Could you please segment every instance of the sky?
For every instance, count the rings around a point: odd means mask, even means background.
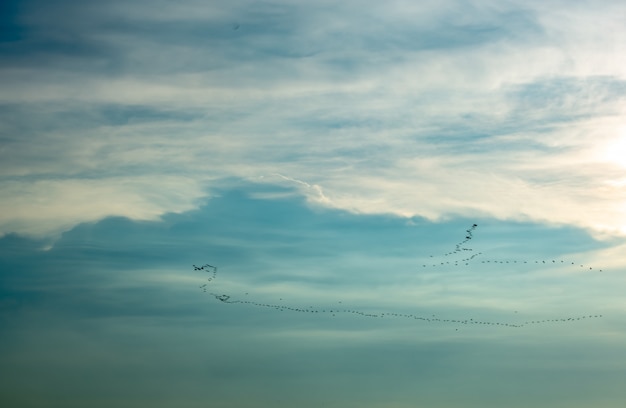
[[[0,402],[13,407],[290,407],[367,408],[624,407],[626,374],[626,122],[626,4],[618,1],[387,1],[145,1],[12,0],[0,2]]]

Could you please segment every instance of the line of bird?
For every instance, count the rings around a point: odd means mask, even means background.
[[[464,251],[473,251],[473,249],[469,248],[464,248],[463,246],[473,238],[473,234],[474,230],[478,227],[478,225],[474,223],[470,228],[465,231],[466,233],[465,239],[455,244],[455,249],[452,251],[444,254],[444,256],[449,256]]]
[[[566,317],[551,319],[531,320],[516,324],[512,323],[481,320],[476,320],[472,318],[456,319],[450,319],[442,318],[432,315],[428,317],[411,314],[388,312],[369,313],[353,309],[327,307],[323,308],[311,306],[305,307],[298,307],[267,303],[243,300],[231,300],[230,296],[222,294],[209,293],[221,302],[229,304],[244,304],[282,311],[289,311],[312,314],[328,313],[335,317],[338,314],[351,314],[374,318],[383,318],[387,317],[417,320],[434,323],[452,323],[470,325],[478,325],[497,326],[519,328],[526,326],[549,323],[565,323],[583,320],[604,317],[600,314],[592,315],[586,315]]]
[[[578,264],[569,260],[534,260],[534,261],[514,259],[491,259],[487,260],[481,260],[481,264],[536,264],[541,265],[558,264],[579,265],[580,268],[584,268],[589,270],[593,270],[595,269],[591,266],[583,264]],[[469,266],[471,261],[482,254],[482,252],[477,252],[468,257],[451,261],[444,261],[437,263],[426,263],[422,264],[422,268],[430,267],[453,266]],[[479,225],[473,224],[470,228],[466,230],[466,234],[465,239],[455,244],[455,248],[453,251],[443,254],[445,257],[457,254],[463,251],[473,251],[473,249],[464,247],[467,243],[473,239],[473,233]],[[603,269],[596,268],[599,272],[603,272]],[[435,256],[431,255],[429,256],[432,258]]]
[[[193,265],[194,271],[204,271],[209,273],[210,274],[208,278],[207,277],[207,282],[211,282],[217,278],[217,267],[209,264],[207,264],[200,266],[196,266],[195,264]],[[207,291],[208,283],[204,284],[199,286],[206,294]]]
[[[588,270],[593,270],[595,269],[591,266],[563,260],[537,260],[533,261],[521,260],[509,260],[482,260],[481,264],[534,264],[543,265],[558,264],[577,265],[581,268]],[[428,264],[422,264],[423,268],[429,267],[456,266],[469,266],[472,259],[482,254],[483,253],[477,253],[471,257],[450,262],[450,261]],[[597,271],[602,272],[604,270],[598,268]]]
[[[531,325],[550,323],[566,323],[603,317],[602,315],[596,314],[545,319],[531,320],[520,323],[501,322],[471,319],[446,319],[437,317],[433,315],[428,317],[411,314],[384,312],[370,313],[354,309],[339,308],[305,307],[300,307],[258,302],[249,300],[232,300],[230,295],[208,292],[216,299],[223,303],[248,305],[283,311],[317,314],[322,313],[329,313],[336,317],[337,313],[359,315],[363,317],[376,318],[388,317],[409,319],[430,322],[509,327],[519,328]],[[463,246],[473,238],[473,233],[479,225],[473,224],[466,232],[465,239],[457,243],[454,250],[443,255],[446,256],[453,255],[464,251],[474,251]],[[217,277],[217,267],[209,264],[198,266],[193,264],[194,271],[209,273],[207,282],[214,281]],[[468,257],[457,260],[451,264],[449,261],[431,265],[423,264],[423,268],[428,266],[435,267],[449,265],[459,266],[459,262],[466,265],[476,257],[483,253],[479,252]],[[533,262],[513,260],[482,260],[482,264],[514,264],[519,263],[528,264]],[[565,264],[564,260],[548,262],[544,261],[534,261],[535,264],[543,265],[556,264]],[[204,283],[200,288],[207,294],[208,283]],[[582,263],[579,267],[586,267]],[[246,297],[250,293],[245,293]]]

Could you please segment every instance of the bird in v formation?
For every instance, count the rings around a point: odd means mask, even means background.
[[[603,317],[599,314],[593,314],[545,319],[528,320],[523,322],[508,322],[484,320],[470,318],[458,319],[445,319],[434,315],[426,317],[410,313],[378,312],[374,313],[342,307],[315,307],[311,305],[307,307],[290,306],[282,304],[258,302],[246,299],[250,292],[246,292],[244,300],[234,299],[229,295],[223,294],[209,293],[217,300],[226,304],[241,304],[282,311],[287,311],[311,314],[329,313],[335,316],[339,313],[347,315],[355,315],[373,318],[383,318],[387,317],[408,319],[433,323],[450,323],[480,326],[523,327],[533,325],[549,323],[570,323],[578,321]],[[466,232],[465,239],[457,243],[454,250],[442,255],[448,256],[467,251],[473,251],[473,249],[464,247],[466,243],[473,239],[473,233],[478,226],[475,222]],[[423,263],[423,267],[431,266],[436,267],[447,265],[460,266],[459,262],[465,265],[478,256],[482,255],[481,251],[455,261],[429,265]],[[209,264],[198,266],[193,264],[194,271],[203,271],[209,273],[207,281],[211,282],[217,278],[217,267]],[[518,263],[518,260],[481,260],[482,264],[503,264]],[[565,260],[551,260],[551,264],[565,264]],[[199,287],[207,294],[208,282]],[[547,264],[546,260],[535,260],[535,264]],[[526,260],[519,260],[520,265],[534,262]],[[586,267],[582,263],[579,267]],[[576,265],[572,261],[570,265]],[[589,270],[594,269],[589,266]]]

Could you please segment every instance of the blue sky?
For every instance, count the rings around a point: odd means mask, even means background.
[[[0,17],[0,399],[13,406],[118,407],[485,407],[622,407],[626,364],[623,293],[626,286],[626,146],[624,46],[626,7],[616,2],[386,2],[202,1],[48,2],[31,0],[3,2]]]

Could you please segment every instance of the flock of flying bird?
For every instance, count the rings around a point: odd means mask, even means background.
[[[601,318],[602,314],[594,314],[545,319],[530,320],[516,323],[471,319],[448,319],[437,317],[436,315],[424,316],[408,313],[379,312],[375,313],[341,307],[317,307],[313,306],[303,307],[289,306],[281,304],[257,302],[258,301],[233,299],[228,295],[209,292],[215,299],[227,304],[242,304],[281,311],[287,311],[311,314],[329,313],[333,316],[339,314],[358,315],[363,317],[378,318],[388,317],[409,319],[424,322],[447,323],[467,325],[513,327],[518,328],[531,325],[550,323],[569,323],[588,319]],[[454,250],[442,255],[445,257],[464,252],[471,253],[473,249],[464,247],[472,239],[474,230],[479,226],[474,223],[466,232],[465,238],[456,244]],[[430,264],[423,264],[422,267],[436,267],[446,265],[468,265],[470,261],[483,253],[478,252],[464,258],[455,260],[451,263],[445,262]],[[194,271],[209,273],[207,282],[211,282],[217,278],[217,267],[209,264],[199,266],[193,265]],[[484,260],[480,263],[509,264],[519,262],[517,260]],[[534,261],[535,264],[566,264],[564,260],[548,262],[544,261]],[[207,294],[209,283],[205,283],[199,286]],[[519,263],[533,263],[521,259]],[[246,299],[249,293],[245,293]],[[584,264],[579,266],[585,268]],[[576,264],[571,262],[572,266]],[[588,267],[591,271],[592,267]]]

